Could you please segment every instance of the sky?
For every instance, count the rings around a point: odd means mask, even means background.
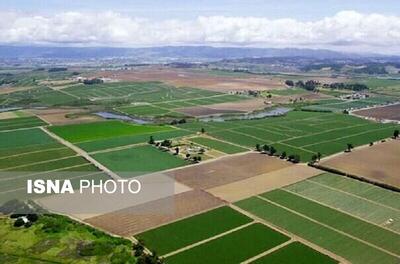
[[[0,0],[0,44],[24,45],[28,44],[60,46],[107,46],[128,47],[174,45],[201,45],[224,46],[324,48],[352,52],[368,52],[396,54],[400,52],[400,0],[382,0],[378,1],[356,0],[240,0],[112,0]]]

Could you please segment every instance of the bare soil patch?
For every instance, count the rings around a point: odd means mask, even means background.
[[[121,236],[131,236],[142,232],[177,220],[195,214],[217,207],[223,204],[221,200],[201,190],[193,190],[157,200],[99,216],[87,219],[85,221],[96,227]]]
[[[400,140],[391,140],[384,143],[379,143],[372,146],[355,150],[350,153],[344,153],[325,160],[321,164],[321,165],[354,175],[362,177],[374,181],[394,186],[400,188]]]
[[[104,119],[94,115],[89,114],[87,110],[78,108],[50,108],[48,109],[33,109],[29,110],[29,112],[36,115],[47,122],[54,125],[71,124],[90,122],[99,121]]]
[[[356,111],[352,112],[357,115],[380,120],[393,120],[400,121],[400,104],[395,104],[397,105],[393,105],[381,107],[371,108],[363,110]]]
[[[206,72],[195,71],[186,69],[177,69],[153,66],[155,67],[151,67],[132,70],[110,71],[103,71],[95,74],[96,77],[102,77],[116,79],[123,81],[160,81],[179,87],[193,87],[222,92],[227,91],[260,90],[278,89],[284,87],[284,81],[279,78],[268,78],[264,76],[251,75],[237,76],[230,76],[209,74]]]
[[[175,170],[167,172],[166,174],[172,177],[176,180],[194,189],[207,189],[223,185],[248,178],[258,175],[263,174],[291,166],[291,164],[287,162],[270,156],[257,153],[249,153],[245,154],[223,157],[219,159],[208,162],[204,162],[198,165]]]
[[[239,181],[213,188],[206,190],[215,196],[229,202],[234,202],[256,195],[275,189],[284,187],[317,175],[322,173],[322,171],[313,168],[305,165],[295,165],[263,174]]]
[[[0,87],[0,95],[5,94],[13,93],[14,92],[30,90],[31,89],[36,87],[32,86],[20,87],[7,86],[5,87]]]

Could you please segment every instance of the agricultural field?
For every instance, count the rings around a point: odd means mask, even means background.
[[[325,103],[321,105],[315,105],[307,106],[302,108],[303,110],[316,111],[324,111],[337,112],[341,112],[345,110],[351,110],[365,108],[379,105],[383,105],[399,101],[399,99],[395,97],[383,96],[374,96],[369,98],[356,100],[344,100],[346,101],[341,100],[338,102],[329,103]]]
[[[139,146],[121,150],[110,151],[92,155],[95,159],[108,168],[115,172],[123,172],[124,176],[127,173],[131,177],[168,169],[183,166],[189,164],[188,162],[169,153],[161,151],[153,146],[146,145],[144,146]]]
[[[224,206],[216,209],[175,222],[137,235],[135,237],[144,241],[148,248],[150,248],[162,255],[175,251],[179,249],[214,236],[223,233],[232,229],[251,222],[251,219],[228,207]],[[214,223],[211,226],[210,223]]]
[[[265,119],[217,122],[209,122],[205,123],[199,122],[183,124],[178,126],[179,128],[195,132],[199,131],[203,128],[208,135],[221,140],[237,145],[249,148],[255,148],[256,144],[266,144],[275,147],[278,155],[284,152],[288,155],[299,155],[301,162],[306,162],[311,160],[312,155],[318,152],[325,156],[344,151],[348,143],[357,146],[366,144],[390,137],[399,126],[391,124],[378,124],[348,115],[329,113],[295,111],[289,113],[283,117],[277,117]]]
[[[400,123],[400,104],[394,104],[396,105],[392,105],[381,107],[371,108],[352,112],[355,114],[355,115],[378,120],[390,120],[399,121]]]
[[[195,138],[190,138],[190,141],[203,146],[217,150],[223,152],[227,154],[233,154],[248,151],[248,149],[230,144],[225,142],[204,137],[193,137]]]
[[[1,183],[0,192],[0,203],[16,198],[23,199],[30,197],[26,191],[26,179],[71,179],[72,183],[76,184],[79,179],[85,178],[89,178],[94,180],[107,179],[108,177],[84,159],[68,148],[54,140],[39,128],[31,128],[29,129],[0,132],[0,168],[1,172],[0,179]]]
[[[40,126],[47,125],[45,122],[38,118],[34,116],[29,116],[27,117],[22,117],[7,119],[1,119],[0,122],[0,131],[4,131],[11,130],[26,128],[38,127]]]
[[[328,158],[319,163],[324,167],[359,177],[375,182],[400,188],[400,179],[399,175],[400,165],[400,140],[389,140],[389,141],[375,144],[371,146],[355,150],[350,153],[343,153],[343,154]]]
[[[365,183],[338,175],[324,174],[292,185],[237,202],[236,205],[274,225],[286,230],[353,263],[397,263],[400,258],[399,252],[400,234],[397,227],[398,217],[397,209],[391,207],[386,203],[392,199],[391,203],[399,203],[400,196],[396,193]]]
[[[129,123],[118,121],[109,121],[105,122],[98,122],[85,124],[81,124],[62,126],[54,126],[49,128],[49,130],[61,137],[73,143],[79,143],[100,140],[109,139],[114,137],[131,136],[143,134],[149,134],[158,132],[169,131],[173,130],[173,128],[166,126],[152,126],[136,125]]]

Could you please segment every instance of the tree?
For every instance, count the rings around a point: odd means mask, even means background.
[[[188,153],[186,155],[186,159],[189,159],[191,155]]]
[[[150,138],[148,142],[149,144],[153,145],[155,142],[153,136],[150,136]]]
[[[285,83],[287,86],[293,87],[294,86],[294,82],[291,80],[286,80]]]
[[[263,152],[267,153],[268,151],[269,153],[270,147],[269,146],[265,144],[265,146],[264,144],[262,148]]]
[[[137,243],[133,245],[134,255],[137,257],[141,256],[143,254],[144,250],[144,245],[143,241],[139,239]]]
[[[346,151],[349,152],[351,152],[354,147],[351,143],[347,143],[347,147]]]
[[[258,152],[262,152],[260,151],[262,150],[260,144],[256,144],[256,149]]]
[[[201,133],[204,134],[206,132],[204,128],[201,128]]]
[[[175,154],[178,155],[179,155],[179,150],[180,152],[179,147],[176,147],[175,150]]]
[[[20,227],[24,225],[25,223],[23,219],[22,218],[18,218],[14,223],[14,227]]]
[[[317,162],[318,158],[316,154],[313,154],[311,158],[311,163],[313,163]]]
[[[281,159],[285,159],[287,157],[287,153],[284,151],[283,151],[280,156]]]
[[[319,152],[318,151],[317,156],[318,161],[320,161],[320,160],[322,156],[323,155]]]
[[[272,157],[277,151],[273,146],[271,146],[269,152]]]
[[[399,132],[400,134],[399,130],[395,130],[393,134],[394,139],[397,139],[399,136]]]

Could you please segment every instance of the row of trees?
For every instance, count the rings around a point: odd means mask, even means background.
[[[256,144],[256,150],[259,152],[273,156],[277,155],[278,151],[277,150],[274,146],[269,146],[265,144],[265,145]],[[289,155],[285,152],[287,151],[284,151],[280,153],[279,158],[284,159],[286,159],[291,162],[295,163],[299,163],[301,160],[300,156],[297,154],[291,154]]]
[[[156,252],[147,253],[145,252],[145,248],[143,240],[139,240],[136,244],[133,245],[134,256],[137,257],[137,264],[163,264],[165,263],[164,259],[160,258]]]
[[[338,83],[324,84],[323,83],[323,88],[328,88],[333,89],[344,90],[361,91],[368,90],[368,88],[365,84],[353,83],[342,83],[336,82]],[[321,83],[315,80],[308,80],[304,82],[304,81],[300,80],[296,82],[295,82],[291,80],[287,80],[286,79],[285,84],[290,87],[295,87],[304,89],[310,91],[314,91],[318,88],[317,87],[321,85]]]

